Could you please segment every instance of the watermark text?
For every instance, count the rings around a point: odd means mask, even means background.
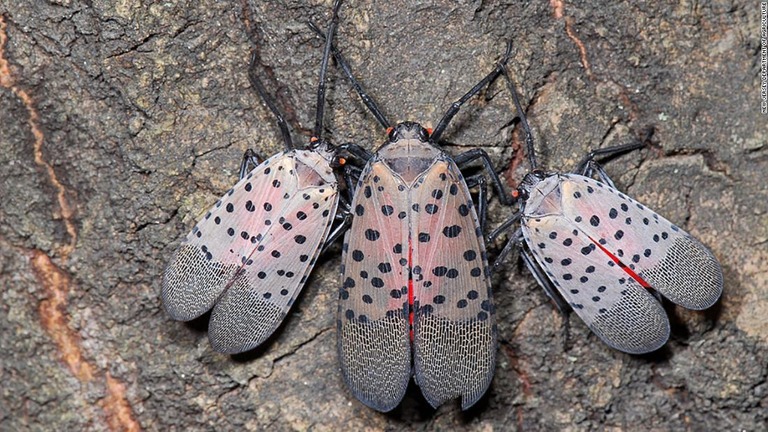
[[[761,114],[768,114],[768,1],[761,1],[760,6],[760,12],[761,16],[760,23],[760,96],[761,100],[760,104]]]

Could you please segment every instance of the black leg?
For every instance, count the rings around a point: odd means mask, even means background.
[[[341,197],[343,198],[340,202],[340,207],[342,211],[347,213],[350,211],[351,207],[351,200],[346,198],[349,198],[347,197]]]
[[[593,150],[582,159],[574,172],[578,174],[590,177],[596,172],[601,181],[615,189],[615,185],[606,172],[599,163],[594,160],[599,157],[611,158],[627,152],[641,148],[646,144],[643,142],[639,142]]]
[[[256,152],[251,149],[247,149],[244,153],[243,158],[241,162],[239,173],[239,179],[243,179],[252,169],[261,164],[263,160]]]
[[[347,183],[348,188],[352,193],[357,187],[357,183],[359,182],[362,171],[362,168],[357,167],[346,164],[344,174],[346,183]]]
[[[356,144],[352,143],[346,143],[339,146],[338,149],[345,152],[353,157],[356,164],[364,165],[373,157],[373,153],[362,147]]]
[[[353,87],[369,110],[381,125],[386,129],[390,128],[390,124],[373,99],[364,90],[359,82],[354,76],[348,63],[336,46],[332,46],[331,49],[338,66],[340,67],[345,75],[350,81]],[[310,22],[307,25],[321,37],[326,38],[316,25]]]
[[[482,231],[485,232],[487,217],[487,203],[488,199],[487,194],[487,180],[484,173],[479,173],[472,176],[464,178],[468,188],[478,186],[477,211],[480,226]]]
[[[287,149],[294,149],[294,148],[287,124],[282,114],[275,104],[273,99],[269,96],[262,82],[256,73],[259,58],[257,52],[254,50],[248,72],[249,79],[252,85],[256,90],[262,100],[272,112],[275,117],[281,132],[283,140]]]
[[[336,213],[334,217],[335,221],[339,223],[332,227],[325,243],[322,245],[321,254],[344,233],[351,225],[352,217],[350,210],[351,208],[351,195],[348,190],[347,196],[343,195],[340,195],[339,205]]]
[[[632,143],[609,147],[594,150],[587,154],[579,163],[574,171],[574,173],[585,175],[589,173],[590,169],[594,167],[594,159],[598,157],[611,158],[627,152],[639,149],[645,146],[645,142],[636,142]]]
[[[343,163],[338,166],[343,166],[343,172],[342,177],[346,185],[346,196],[341,197],[347,201],[347,208],[350,209],[350,204],[353,199],[353,194],[355,189],[355,185],[359,179],[363,167],[373,155],[365,149],[353,143],[346,143],[337,147],[337,154],[342,153],[346,156]]]
[[[487,181],[485,176],[481,176],[479,181],[478,204],[478,209],[479,221],[482,232],[484,233],[487,225],[487,216],[488,200]]]
[[[570,339],[570,310],[562,314],[563,319],[562,334],[561,334],[563,345],[563,351],[566,352],[570,351],[571,347]]]
[[[351,193],[348,192],[347,194],[339,194],[339,207],[342,211],[341,212],[337,211],[335,218],[337,220],[341,220],[347,216],[342,213],[349,213],[351,206]]]
[[[493,264],[494,270],[498,269],[507,256],[512,252],[519,249],[521,233],[521,229],[519,227],[510,237],[502,250],[497,257]],[[512,224],[517,219],[510,218],[505,224],[509,223],[508,226]],[[490,234],[495,237],[494,233],[499,234],[495,232]]]
[[[335,227],[333,227],[325,243],[321,249],[321,253],[325,252],[329,246],[335,242],[342,234],[344,234],[351,225],[352,219],[350,212],[344,212],[342,215],[342,222]]]
[[[531,171],[537,169],[537,162],[536,160],[532,133],[526,117],[519,100],[518,94],[514,85],[509,75],[505,65],[502,65],[502,73],[506,80],[510,92],[513,98],[513,101],[518,112],[518,116],[520,120],[526,135],[525,139],[526,145],[526,153],[527,151]]]
[[[323,118],[324,114],[327,69],[332,50],[334,36],[338,25],[339,17],[339,12],[342,0],[336,0],[334,4],[331,23],[324,38],[325,44],[321,65],[320,72],[317,96],[315,129],[311,142],[318,144],[322,141]],[[335,220],[341,220],[341,224],[331,231],[327,240],[322,249],[325,250],[349,225],[349,221],[350,215],[349,211],[352,198],[351,192],[347,189],[345,194],[339,194],[339,206],[341,211],[336,211]],[[331,166],[335,169],[345,166],[348,161],[339,155],[340,151],[337,147],[334,160]],[[346,175],[341,174],[346,183],[349,184],[349,180]]]
[[[362,172],[363,168],[356,166],[352,165],[348,165],[344,167],[347,171],[345,172],[354,179],[354,181],[360,180],[359,179],[359,178]]]
[[[488,237],[488,242],[490,243],[494,241],[501,233],[508,230],[512,225],[520,220],[522,215],[522,210],[518,210],[518,211],[505,221],[498,227],[491,232]],[[519,231],[515,233],[519,235]]]
[[[326,42],[320,70],[319,82],[317,95],[316,118],[314,133],[313,138],[320,140],[322,134],[326,84],[325,79],[327,71],[329,59],[331,54],[332,43],[336,29],[338,25],[338,15],[341,4],[341,0],[336,0],[333,9],[332,19],[325,38]]]
[[[521,256],[524,262],[533,275],[537,282],[544,290],[547,295],[553,302],[560,313],[565,315],[572,309],[559,293],[547,275],[541,268],[527,249],[521,247]]]
[[[569,349],[570,321],[569,322],[570,313],[573,309],[560,294],[557,289],[529,251],[521,244],[520,250],[522,258],[526,266],[533,275],[537,282],[544,290],[547,295],[554,304],[556,308],[560,313],[564,320],[562,330],[563,348],[565,352]]]
[[[592,176],[593,172],[597,172],[598,176],[602,182],[606,183],[610,187],[615,189],[616,187],[614,183],[610,178],[607,173],[602,167],[601,165],[594,161],[590,161],[587,165],[586,173],[582,175],[590,177]]]
[[[511,56],[512,44],[510,40],[507,45],[506,53],[494,70],[485,77],[463,96],[452,104],[440,120],[430,136],[430,140],[437,143],[445,130],[453,118],[459,111],[461,107],[465,102],[478,93],[481,89],[495,80],[502,72],[504,66]]]
[[[483,149],[473,149],[453,157],[454,161],[460,169],[464,169],[468,164],[478,159],[481,159],[485,170],[489,175],[499,200],[505,205],[511,205],[513,202],[510,196],[508,196],[498,175],[495,171],[488,155]]]

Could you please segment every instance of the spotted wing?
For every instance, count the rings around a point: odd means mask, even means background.
[[[411,375],[411,361],[408,308],[408,210],[407,189],[384,163],[373,159],[362,173],[352,203],[353,222],[345,237],[343,249],[342,279],[338,315],[338,347],[342,373],[347,384],[356,397],[371,408],[386,412],[397,406],[404,395]]]
[[[564,175],[562,184],[563,204],[566,216],[573,220],[581,216],[577,224],[581,230],[597,241],[666,298],[677,304],[690,309],[701,310],[712,306],[721,295],[723,286],[722,270],[718,262],[709,250],[697,240],[655,212],[620,192],[591,178],[578,175]]]
[[[210,310],[218,297],[233,279],[237,271],[250,256],[258,237],[264,235],[269,227],[263,225],[269,213],[264,209],[267,203],[280,203],[285,189],[295,188],[285,170],[277,170],[277,166],[285,166],[291,163],[291,155],[287,153],[278,153],[255,168],[224,195],[205,215],[187,236],[173,256],[165,271],[162,283],[161,295],[166,310],[173,319],[185,321],[195,318]],[[277,189],[271,185],[277,181],[283,186]],[[242,238],[242,232],[248,233],[248,238]]]
[[[450,160],[438,160],[419,180],[412,192],[411,226],[412,262],[414,305],[414,356],[415,378],[426,398],[434,408],[449,400],[461,397],[463,410],[469,408],[485,393],[493,377],[496,351],[496,330],[489,272],[482,234],[470,194],[456,165]]]
[[[336,211],[338,195],[335,186],[314,186],[298,190],[295,194],[279,197],[282,201],[274,204],[271,212],[261,223],[271,222],[245,262],[244,266],[214,306],[209,327],[209,337],[212,347],[219,352],[236,353],[253,349],[269,337],[280,324],[302,288],[328,235]]]
[[[192,319],[204,313],[216,304],[211,319],[209,335],[214,349],[224,352],[239,352],[255,347],[273,332],[282,320],[297,294],[314,262],[319,246],[325,239],[337,205],[336,185],[298,189],[293,151],[278,154],[261,164],[239,182],[211,209],[186,238],[166,269],[162,286],[163,304],[172,318],[180,320]],[[281,255],[273,257],[273,250]]]
[[[650,292],[623,270],[569,219],[555,215],[523,220],[523,234],[536,260],[561,294],[592,331],[611,347],[625,352],[638,354],[656,350],[666,342],[669,336],[669,321],[661,305]]]

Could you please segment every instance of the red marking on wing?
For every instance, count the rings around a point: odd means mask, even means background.
[[[625,265],[621,260],[612,253],[602,246],[599,242],[595,241],[592,237],[589,237],[591,241],[613,261],[631,277],[636,281],[642,286],[647,289],[651,289],[652,287],[649,283],[642,278],[630,268]]]

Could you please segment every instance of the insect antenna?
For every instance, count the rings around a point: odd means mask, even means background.
[[[366,93],[357,79],[353,75],[349,64],[335,45],[331,44],[326,45],[326,49],[331,45],[331,51],[338,65],[342,70],[345,75],[350,81],[353,87],[366,106],[383,128],[388,129],[390,128],[390,124],[379,108],[373,98]],[[313,22],[307,22],[308,26],[320,36],[324,39],[328,39]]]
[[[506,66],[502,64],[502,70],[501,72],[505,77],[509,90],[512,95],[515,106],[520,120],[526,135],[525,140],[527,153],[530,165],[532,171],[537,169],[537,164],[534,147],[533,136],[524,111],[523,110],[520,103],[518,94],[514,85],[508,73]]]
[[[332,20],[325,37],[326,42],[320,69],[318,89],[317,93],[316,116],[315,127],[312,141],[319,140],[322,134],[326,85],[325,79],[332,48],[332,43],[336,29],[338,25],[339,16],[338,15],[342,0],[336,0],[333,10]]]

